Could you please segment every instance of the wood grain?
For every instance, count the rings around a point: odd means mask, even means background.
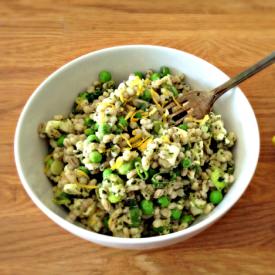
[[[249,99],[256,113],[261,133],[261,153],[256,173],[247,191],[230,212],[213,226],[201,234],[187,241],[168,248],[152,251],[122,251],[101,247],[82,240],[62,230],[36,208],[24,191],[18,178],[13,159],[13,141],[14,131],[18,117],[26,101],[33,91],[49,74],[69,60],[91,51],[116,45],[127,44],[152,44],[173,47],[195,54],[214,64],[230,75],[234,75],[275,49],[275,0],[230,1],[226,0],[194,1],[185,0],[133,1],[72,0],[64,1],[0,0],[0,117],[0,177],[1,181],[0,204],[0,274],[181,274],[275,274],[275,148],[271,143],[271,138],[275,133],[275,67],[270,67],[240,86]]]

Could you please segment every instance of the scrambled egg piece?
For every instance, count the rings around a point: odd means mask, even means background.
[[[180,147],[174,144],[164,144],[160,149],[159,158],[160,156],[159,163],[165,168],[170,168],[174,166],[176,162],[176,160],[180,152]]]

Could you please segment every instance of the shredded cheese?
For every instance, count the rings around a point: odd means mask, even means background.
[[[125,101],[124,97],[123,96],[123,92],[125,91],[121,90],[120,89],[119,97],[121,102],[124,103]]]
[[[203,119],[200,121],[200,125],[202,125],[206,123],[209,119],[209,115],[207,115],[209,114],[205,115]]]
[[[149,116],[151,116],[157,112],[157,110],[158,109],[154,108],[149,112]]]
[[[152,98],[157,107],[161,110],[162,110],[162,108],[158,101],[159,99],[159,95],[154,91],[155,90],[151,88],[150,90]]]
[[[133,116],[131,115],[135,114],[135,111],[134,110],[130,111],[129,111],[125,118],[127,120],[131,117]]]
[[[114,107],[114,105],[112,103],[108,102],[102,102],[100,105],[104,106],[105,108],[110,107]]]
[[[122,157],[118,157],[115,162],[111,167],[112,170],[115,170],[120,168],[120,167],[123,163],[123,158]]]
[[[142,112],[142,118],[146,118],[150,115],[149,114],[148,112]]]
[[[82,184],[78,184],[76,185],[82,188],[91,189],[95,189],[99,187],[95,185],[86,185]]]
[[[136,90],[136,96],[140,96],[143,93],[144,89],[143,84],[143,80],[142,80],[137,76],[136,76],[130,81],[129,82],[129,87],[131,87],[131,88]]]
[[[163,113],[162,118],[164,123],[167,122],[167,117],[169,116],[169,112],[168,109],[166,109],[164,115]]]
[[[137,135],[140,130],[141,129],[135,129],[132,131],[132,135],[135,135],[133,136]]]
[[[139,150],[143,152],[144,151],[145,151],[149,143],[151,143],[153,139],[154,138],[150,137],[148,138],[139,146],[138,147]]]
[[[137,148],[145,142],[146,138],[144,139],[143,139],[133,144],[132,145],[133,148]]]
[[[137,113],[141,113],[141,117],[144,118],[148,117],[149,116],[148,112],[141,112],[138,110],[136,111],[135,112],[131,114],[131,118],[130,121],[133,122],[137,122],[138,120],[138,118],[135,118],[135,116]]]
[[[145,85],[149,85],[151,81],[149,80],[151,79],[145,79],[144,82]]]
[[[140,111],[135,111],[131,116],[130,121],[133,122],[137,122],[138,120],[139,119],[134,117],[136,114],[137,113]]]
[[[162,141],[165,143],[169,143],[170,145],[171,142],[169,138],[170,137],[168,137],[164,135],[164,136],[161,137]]]
[[[130,141],[126,138],[124,134],[121,135],[121,136],[126,142],[131,149],[132,147]]]
[[[172,97],[172,98],[175,103],[178,107],[181,107],[180,103],[178,102],[174,96],[173,94]]]
[[[137,141],[142,138],[142,134],[139,134],[135,136],[131,138],[130,138],[129,142],[132,144],[136,142]]]
[[[79,169],[76,170],[76,175],[80,177],[84,177],[89,179],[89,177],[86,173]]]
[[[205,118],[200,119],[196,119],[194,118],[195,121],[199,123],[201,124],[199,125],[202,125],[206,123],[209,119],[209,115],[208,114],[203,117]]]

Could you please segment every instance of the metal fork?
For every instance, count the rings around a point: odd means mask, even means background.
[[[252,66],[225,82],[225,83],[210,91],[192,91],[185,94],[180,94],[176,99],[179,104],[176,104],[174,101],[165,106],[165,109],[168,109],[171,114],[169,116],[173,121],[177,116],[180,119],[175,120],[175,125],[179,125],[183,121],[186,114],[189,114],[198,119],[203,118],[212,109],[213,105],[217,99],[229,90],[268,66],[275,62],[275,52],[273,52]]]

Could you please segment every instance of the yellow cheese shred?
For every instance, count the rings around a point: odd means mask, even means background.
[[[131,149],[132,147],[130,141],[129,142],[128,137],[127,139],[123,133],[121,136],[126,142]]]
[[[142,138],[142,134],[139,134],[129,139],[129,142],[132,144],[141,139]]]
[[[82,184],[78,184],[76,185],[82,188],[89,189],[93,190],[91,189],[95,189],[99,187],[95,185],[86,185]]]
[[[169,115],[169,111],[166,109],[164,114],[162,115],[162,119],[165,124],[167,122],[167,118]]]
[[[130,111],[129,111],[126,116],[125,119],[127,120],[131,117],[133,116],[131,115],[135,114],[135,111],[134,110]]]
[[[123,96],[123,90],[120,90],[119,97],[121,102],[124,103],[125,101],[124,97]]]
[[[202,125],[206,123],[209,119],[209,115],[208,114],[203,117],[205,118],[199,119],[193,119],[197,122],[201,124],[199,125]]]
[[[175,103],[178,107],[181,107],[180,103],[178,102],[174,96],[173,94],[172,97],[172,98]]]
[[[168,136],[165,135],[161,137],[162,141],[165,143],[169,143],[170,145],[171,142]]]
[[[89,177],[86,173],[79,169],[76,170],[76,175],[80,177],[84,177],[89,179]]]
[[[138,120],[138,118],[133,117],[137,114],[135,113],[138,113],[138,111],[135,111],[131,116],[130,121],[133,122],[137,122]]]
[[[132,131],[132,135],[136,136],[136,134],[137,136],[139,131],[140,133],[140,129],[135,129]]]
[[[154,138],[150,137],[148,138],[139,146],[138,147],[139,150],[143,152],[144,151],[145,151],[149,143],[151,143],[153,139]]]
[[[112,170],[115,170],[120,168],[120,167],[123,163],[123,158],[122,157],[118,157],[115,162],[111,167]]]
[[[144,143],[147,138],[145,138],[141,140],[136,142],[137,143],[132,144],[133,149],[134,148],[137,148]]]
[[[157,107],[162,110],[162,108],[158,101],[159,97],[159,95],[154,91],[155,90],[151,88],[150,90],[152,98]]]
[[[146,118],[150,115],[149,114],[148,112],[142,112],[142,118]]]
[[[158,109],[154,108],[149,112],[149,116],[151,116],[157,112],[157,110]]]

